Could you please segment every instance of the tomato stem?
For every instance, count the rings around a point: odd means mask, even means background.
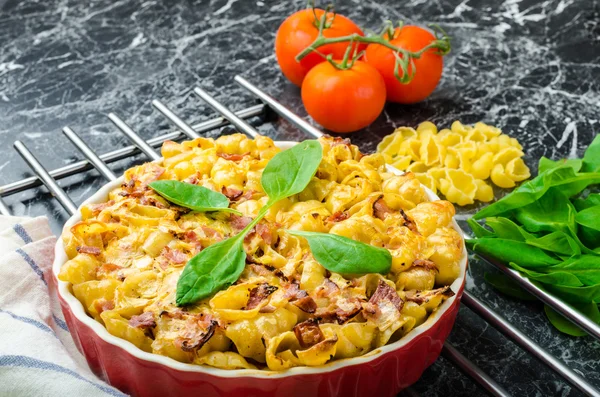
[[[438,54],[443,56],[449,53],[451,48],[450,42],[450,38],[444,30],[437,25],[428,25],[434,30],[436,39],[418,51],[410,51],[394,45],[389,42],[395,38],[395,30],[391,21],[386,21],[381,33],[369,33],[365,37],[355,33],[344,36],[329,38],[323,36],[323,29],[331,26],[327,26],[327,14],[330,8],[329,5],[318,23],[319,33],[316,39],[306,48],[295,57],[298,62],[311,53],[314,52],[322,56],[329,62],[337,68],[343,70],[351,68],[355,62],[363,53],[356,54],[356,47],[350,63],[348,63],[350,54],[355,43],[378,44],[390,49],[394,51],[395,61],[394,75],[399,82],[406,84],[410,82],[414,77],[416,70],[414,63],[414,59],[419,59],[427,50],[436,49]],[[318,48],[328,44],[349,42],[348,47],[340,64],[333,60],[331,55],[326,56],[317,50]],[[402,22],[399,22],[399,26],[402,27]]]

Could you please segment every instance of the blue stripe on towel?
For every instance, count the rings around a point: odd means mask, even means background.
[[[13,229],[26,244],[32,243],[33,241],[32,239],[27,232],[23,227],[21,224],[14,224]]]
[[[56,324],[62,329],[67,332],[70,332],[66,323],[66,322],[55,315],[53,313],[53,318]]]
[[[75,372],[62,366],[49,362],[38,360],[30,357],[19,355],[4,355],[0,357],[0,367],[20,367],[42,369],[66,374],[92,385],[98,389],[112,396],[119,397],[126,397],[128,396],[111,387],[95,383],[87,379]]]
[[[43,283],[47,285],[47,283],[43,276],[43,272],[31,257],[24,251],[20,249],[15,250],[29,265],[40,278],[43,282]]]
[[[14,313],[0,309],[0,313],[4,313],[10,316],[14,319],[18,321],[32,325],[41,330],[49,333],[56,337],[55,333],[54,332],[49,326],[44,323],[31,318],[20,316]]]

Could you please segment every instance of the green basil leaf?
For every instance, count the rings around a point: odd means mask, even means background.
[[[544,285],[544,289],[558,297],[570,303],[582,303],[593,302],[600,303],[600,283],[592,286],[576,287],[547,284]]]
[[[582,211],[589,208],[596,206],[600,206],[600,193],[592,193],[594,194],[590,194],[584,199],[580,198],[576,198],[572,200],[573,203],[577,211]]]
[[[173,180],[160,180],[149,183],[149,186],[160,195],[169,201],[177,205],[197,211],[205,212],[214,211],[221,211],[234,213],[241,215],[239,211],[229,208],[229,199],[224,195],[202,186],[191,184]]]
[[[187,305],[209,296],[237,281],[245,266],[246,253],[243,246],[244,234],[241,233],[233,237],[209,246],[193,257],[186,265],[177,283],[176,302],[178,306]]]
[[[581,211],[575,215],[575,221],[579,224],[587,227],[596,231],[600,231],[600,206],[594,206]]]
[[[574,275],[572,273],[554,269],[550,270],[549,268],[537,269],[543,271],[549,271],[549,273],[544,273],[524,268],[510,261],[509,266],[519,271],[524,274],[530,279],[546,284],[569,287],[582,287],[583,283]]]
[[[554,232],[538,238],[534,236],[526,241],[527,244],[555,253],[568,256],[581,255],[581,248],[573,238],[561,231],[556,231]]]
[[[551,232],[559,230],[574,236],[576,235],[575,216],[576,212],[574,207],[570,201],[559,191],[555,190],[551,190],[534,202],[519,208],[514,211],[514,215],[518,221],[522,224],[525,229],[531,232],[537,232],[546,231]]]
[[[274,202],[285,198],[303,191],[317,171],[322,159],[322,146],[317,140],[307,140],[275,155],[268,163],[263,172],[261,179],[261,185],[269,197],[269,202]]]
[[[587,333],[561,315],[549,306],[545,306],[544,310],[551,323],[561,332],[574,336],[586,336]],[[600,325],[600,311],[597,304],[589,301],[588,303],[572,304],[573,307],[596,323]]]
[[[472,218],[468,218],[467,222],[474,234],[477,238],[488,237],[495,237],[495,236],[494,232],[486,228],[482,225]]]
[[[513,262],[525,267],[530,268],[546,267],[558,264],[561,261],[547,254],[542,250],[536,247],[531,246],[523,242],[513,240],[493,238],[481,238],[477,239],[465,240],[466,244],[475,252],[493,257],[505,263]]]
[[[558,265],[553,266],[547,269],[548,272],[558,270],[568,272],[572,274],[578,278],[580,282],[587,286],[590,286],[600,284],[600,257],[593,255],[584,255],[575,258],[571,258]]]
[[[562,165],[555,168],[550,169],[539,175],[535,178],[522,184],[511,193],[494,203],[484,208],[474,215],[474,219],[482,219],[488,217],[501,215],[515,209],[523,207],[536,201],[542,197],[548,190],[552,189],[563,193],[565,197],[570,197],[579,193],[589,185],[600,183],[600,173],[589,173],[577,174],[571,166],[566,165]]]
[[[507,276],[503,274],[485,273],[484,276],[485,281],[504,294],[514,298],[529,301],[536,301],[537,299],[532,295],[521,287],[517,283]]]
[[[584,155],[583,160],[583,166],[581,170],[583,172],[600,172],[600,135],[596,135],[595,139],[592,142],[588,147]]]
[[[565,165],[570,166],[575,172],[579,172],[582,166],[583,162],[581,159],[564,159],[556,161],[551,160],[545,157],[539,159],[538,172],[540,174],[550,169]]]
[[[531,234],[508,218],[498,217],[490,217],[485,220],[486,224],[491,227],[494,231],[496,237],[504,239],[508,239],[520,241],[524,241],[529,238],[535,238],[535,235]]]
[[[345,274],[358,274],[377,273],[386,274],[390,271],[392,259],[391,255],[387,249],[377,247],[334,234],[312,232],[293,230],[286,230],[289,234],[306,238],[315,259],[325,268],[333,272]]]

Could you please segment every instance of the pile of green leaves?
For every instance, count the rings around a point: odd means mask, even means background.
[[[478,212],[469,222],[477,239],[467,240],[467,245],[476,252],[504,262],[561,299],[571,304],[600,324],[600,313],[598,307],[600,300],[600,194],[597,189],[600,182],[600,134],[587,149],[583,158],[554,161],[542,157],[539,163],[539,173],[537,177],[523,184],[508,195]],[[491,275],[485,278],[498,289],[517,298],[528,298],[527,294],[506,278]],[[546,311],[550,322],[563,332],[578,336],[586,334],[547,306]],[[476,221],[484,219],[487,228]]]
[[[299,193],[304,190],[316,172],[322,160],[322,148],[320,142],[313,140],[307,140],[274,156],[266,166],[261,177],[261,184],[269,199],[266,205],[261,208],[258,214],[241,232],[236,235],[207,247],[188,261],[178,281],[176,295],[176,305],[187,305],[209,296],[237,281],[246,264],[246,253],[243,246],[244,238],[278,201]],[[331,234],[289,230],[288,233],[305,238],[316,260],[324,267],[333,272],[357,274],[376,273],[388,273],[391,266],[392,258],[388,250],[376,247],[341,236]],[[229,200],[222,194],[203,187],[176,181],[156,181],[149,185],[161,196],[173,203],[197,211],[223,211],[239,213],[229,207]]]

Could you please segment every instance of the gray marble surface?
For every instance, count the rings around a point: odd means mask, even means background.
[[[233,76],[240,73],[304,116],[298,89],[286,81],[277,68],[272,49],[275,32],[284,17],[304,6],[304,1],[234,0],[193,1],[117,0],[87,1],[65,0],[0,0],[0,186],[31,174],[11,145],[15,139],[23,140],[47,167],[53,168],[82,159],[59,131],[67,124],[82,135],[94,149],[104,152],[126,145],[126,140],[104,115],[112,111],[124,117],[145,139],[165,133],[171,128],[150,106],[151,99],[162,99],[190,123],[214,117],[214,113],[190,92],[198,84],[235,109],[241,109],[257,102],[232,82]],[[442,83],[427,102],[411,106],[389,105],[376,123],[351,137],[365,151],[373,151],[382,137],[401,125],[414,125],[427,119],[446,126],[456,119],[469,123],[481,120],[498,126],[524,143],[528,163],[533,169],[541,154],[553,158],[580,155],[600,129],[600,3],[596,0],[445,0],[371,1],[338,1],[337,8],[363,26],[375,29],[386,19],[439,24],[453,37],[453,52],[447,57]],[[574,396],[582,394],[463,306],[449,341],[515,396]],[[472,257],[467,289],[600,389],[600,344],[589,337],[576,339],[564,335],[549,326],[538,303],[522,303],[500,295],[483,282],[483,273],[494,270]],[[485,394],[483,390],[442,356],[411,389],[415,394],[436,396]],[[42,187],[5,198],[13,213],[21,215],[49,215],[57,232],[67,215]],[[60,182],[79,204],[103,182],[94,171]],[[286,121],[274,120],[261,125],[260,131],[274,138],[303,139]],[[117,173],[134,163],[122,160],[112,166]],[[465,208],[460,215],[464,218],[477,208]],[[144,161],[140,155],[133,162]]]

